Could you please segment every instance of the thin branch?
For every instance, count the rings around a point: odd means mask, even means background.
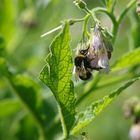
[[[116,35],[116,34],[118,31],[118,23],[114,14],[109,12],[106,8],[98,7],[96,8],[95,8],[91,11],[97,12],[101,12],[106,14],[111,20],[113,24],[112,32],[113,36],[112,43],[113,41],[113,45],[115,43]]]
[[[119,27],[123,19],[128,12],[133,6],[136,2],[138,0],[132,0],[131,2],[130,0],[130,4],[129,2],[126,7],[122,12],[119,17],[118,17],[116,26],[114,26],[113,31],[113,35],[114,35],[113,39],[113,43],[115,43],[117,36],[117,32],[118,34]]]
[[[126,7],[123,11],[118,18],[117,22],[118,20],[118,24],[120,24],[122,20],[127,13],[131,8],[137,1],[138,0],[132,0],[131,2],[130,0],[130,4],[129,2]]]
[[[83,40],[85,40],[86,34],[88,37],[87,27],[87,23],[90,16],[91,15],[87,15],[85,18],[83,28]]]
[[[100,12],[104,13],[111,19],[113,24],[115,25],[117,22],[115,17],[114,14],[110,13],[106,8],[98,7],[93,9],[92,8],[92,13],[93,11],[96,12]]]
[[[93,20],[95,23],[99,23],[99,21],[96,16],[94,11],[89,10],[86,6],[86,8],[84,10],[89,14],[92,16]]]

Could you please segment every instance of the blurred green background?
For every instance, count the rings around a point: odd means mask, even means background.
[[[40,35],[49,30],[60,25],[63,20],[71,18],[81,18],[86,14],[75,7],[72,0],[0,0],[0,33],[5,39],[8,65],[11,72],[28,76],[32,78],[39,85],[40,91],[40,96],[46,101],[46,115],[52,115],[53,117],[57,115],[57,107],[56,102],[49,89],[43,84],[41,82],[38,77],[41,70],[45,63],[45,59],[49,51],[49,45],[57,32],[51,34],[41,39]],[[6,79],[1,75],[0,82],[0,140],[34,140],[38,139],[37,128],[34,121],[30,115],[22,105],[19,100],[15,95]],[[124,118],[122,107],[125,100],[132,96],[140,96],[139,82],[138,82],[126,90],[102,113],[87,127],[81,131],[78,135],[82,132],[85,132],[89,139],[94,140],[127,140],[130,126],[132,122]],[[121,25],[114,48],[111,64],[116,60],[126,53],[140,45],[140,21],[135,11],[135,6],[128,14]],[[84,109],[86,106],[91,104],[94,100],[99,99],[110,92],[113,89],[117,88],[125,79],[122,81],[99,89],[94,92],[94,91],[78,105],[78,110]],[[75,48],[81,38],[82,23],[76,23],[71,28],[71,39],[72,37],[71,46],[73,50]],[[101,85],[113,79],[127,75],[131,76],[134,72],[139,74],[140,68],[136,71],[130,70],[129,72],[125,70],[115,73],[111,73],[108,75],[103,75],[102,79],[98,84]],[[82,95],[82,91],[87,89],[90,82],[78,82],[75,90],[78,96]],[[118,15],[130,0],[118,0],[115,10],[115,14]],[[86,0],[88,7],[91,9],[98,6],[104,7],[102,0]],[[98,17],[102,21],[102,25],[107,26],[110,31],[111,29],[111,21],[105,14],[99,14]],[[52,130],[49,134],[50,139],[58,139],[57,136],[61,135],[61,128],[59,124],[56,129]],[[2,103],[12,99],[13,103],[11,110],[11,104]],[[92,22],[88,24],[92,26]]]

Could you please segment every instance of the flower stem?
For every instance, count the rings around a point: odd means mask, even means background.
[[[92,16],[93,20],[95,23],[99,23],[99,22],[94,12],[93,12],[86,7],[85,8],[84,10],[89,14]]]
[[[85,40],[85,37],[88,36],[87,27],[87,23],[90,16],[89,14],[87,15],[86,16],[84,21],[83,30],[83,40]]]
[[[112,33],[113,35],[113,40],[112,38],[113,45],[115,43],[117,36],[117,32],[118,34],[119,27],[123,19],[127,13],[136,2],[138,0],[132,0],[126,7],[122,12],[118,18],[116,19],[115,15],[107,10],[106,8],[102,8],[100,7],[92,9],[92,11],[97,12],[102,12],[108,15],[112,21],[113,25]]]
[[[128,12],[136,2],[138,0],[133,0],[129,2],[126,7],[122,12],[118,18],[117,19],[117,23],[113,28],[113,35],[114,35],[113,39],[113,43],[115,43],[117,36],[117,32],[118,34],[119,27],[123,19]]]
[[[106,14],[111,20],[113,24],[112,32],[113,36],[112,42],[115,43],[116,37],[118,30],[118,23],[114,14],[109,12],[106,8],[103,8],[99,7],[94,9],[91,11],[98,12],[102,12]]]
[[[120,24],[122,20],[127,13],[131,8],[137,1],[138,0],[131,0],[123,11],[120,15],[117,20],[118,22],[118,24]]]
[[[116,7],[117,0],[114,0],[113,5],[112,3],[111,13],[114,13],[115,5]]]
[[[93,9],[92,8],[92,12],[102,12],[106,14],[111,20],[114,25],[117,23],[116,19],[114,15],[115,14],[110,13],[106,8],[98,7]]]

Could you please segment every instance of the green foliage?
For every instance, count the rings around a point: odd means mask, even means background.
[[[140,32],[140,26],[139,21],[140,23],[140,19],[137,14],[138,13],[134,13],[136,12],[134,11],[131,18],[131,23],[134,23],[134,25],[131,30],[131,38],[130,38],[131,40],[130,44],[131,43],[130,45],[134,48],[136,48],[140,46],[140,38],[139,40]]]
[[[138,48],[134,50],[124,55],[124,56],[117,60],[113,66],[113,71],[120,70],[128,67],[133,66],[140,63],[140,56],[139,58],[140,54],[140,48]]]
[[[28,77],[26,77],[22,75],[15,75],[17,76],[11,75],[9,73],[8,77],[7,77],[10,83],[15,94],[17,95],[24,106],[28,111],[31,114],[40,130],[40,140],[43,140],[45,138],[45,134],[44,121],[42,117],[41,107],[42,105],[41,97],[39,92],[39,88],[37,84],[31,79]]]
[[[76,122],[76,126],[73,128],[72,133],[76,133],[77,132],[81,129],[87,125],[94,119],[95,119],[96,116],[106,108],[104,107],[107,107],[120,93],[131,85],[136,81],[140,79],[140,78],[135,78],[137,79],[133,79],[129,81],[120,87],[116,90],[112,92],[108,95],[107,95],[101,100],[95,102],[90,106],[83,112],[78,113]]]
[[[93,128],[86,128],[87,134],[95,139],[115,139],[120,140],[128,138],[128,130],[123,119],[122,118],[120,109],[123,100],[132,95],[130,90],[127,95],[119,100],[116,106],[119,107],[116,112],[115,121],[119,118],[119,121],[123,121],[121,124],[121,129],[116,127],[111,128],[111,125],[118,125],[112,121],[110,116],[105,114],[109,121],[108,128],[104,131],[105,135],[100,134],[104,126],[104,119],[99,121],[95,118],[101,112],[124,90],[138,80],[139,72],[140,55],[139,42],[139,16],[135,17],[135,25],[131,14],[132,22],[131,27],[132,33],[129,37],[131,45],[126,44],[127,36],[118,37],[118,42],[115,44],[120,25],[128,12],[136,2],[138,0],[131,0],[125,7],[121,6],[127,1],[118,2],[115,0],[103,0],[105,7],[95,7],[95,5],[98,5],[100,1],[93,2],[93,0],[88,1],[80,0],[76,0],[75,3],[82,12],[79,12],[72,2],[73,1],[51,0],[42,0],[38,1],[32,0],[26,0],[14,1],[2,0],[0,4],[0,87],[0,140],[13,140],[18,139],[23,140],[27,139],[40,140],[60,140],[63,133],[65,139],[77,140],[84,139],[88,139],[88,135],[76,135],[79,131],[94,120],[97,125],[92,125]],[[73,59],[74,59],[72,51],[74,47],[74,52],[79,40],[83,37],[85,42],[89,37],[91,28],[100,21],[102,26],[108,25],[109,30],[105,27],[104,31],[106,31],[110,36],[106,38],[106,44],[111,41],[113,46],[113,51],[111,59],[116,60],[115,55],[124,54],[113,65],[109,74],[94,73],[94,77],[91,81],[83,82],[75,82],[75,86],[72,80]],[[109,24],[104,23],[104,17],[101,16],[99,21],[97,12],[102,12],[110,18]],[[123,30],[120,31],[124,34],[124,31],[128,33],[128,24],[126,21],[122,26]],[[40,38],[41,34],[50,28],[53,29],[42,36],[50,35],[46,38]],[[136,95],[139,91],[139,86],[135,85],[132,90],[134,89]],[[62,29],[60,33],[54,38],[53,32],[60,30]],[[68,17],[73,17],[73,19],[64,20],[67,22],[58,23]],[[47,63],[44,67],[43,59],[47,56]],[[123,12],[116,16],[116,9]],[[88,108],[84,111],[76,112],[76,110],[84,110],[83,107]],[[122,126],[125,131],[126,137],[123,136]],[[81,32],[81,24],[78,22],[83,22],[83,29]],[[92,10],[88,9],[89,5],[94,7]],[[116,110],[115,106],[112,106],[111,111]],[[127,53],[128,47],[131,48],[131,52]],[[101,127],[100,131],[96,128],[100,125]],[[48,44],[53,40],[49,49]],[[107,92],[114,90],[110,94],[106,94]],[[119,83],[125,83],[121,87]],[[83,17],[81,18],[75,19],[75,17]],[[71,31],[69,26],[73,26]],[[125,73],[121,72],[125,68]],[[120,87],[114,91],[117,86]],[[100,98],[102,98],[100,101],[96,100]],[[112,52],[112,48],[108,54]],[[40,73],[38,80],[37,78],[39,73]],[[109,130],[109,134],[105,133]],[[119,133],[121,137],[117,137]],[[41,81],[38,81],[40,77]],[[42,82],[46,85],[45,87]]]
[[[110,11],[112,7],[112,2],[114,1],[110,0],[106,0],[106,6],[109,11]]]
[[[1,119],[9,116],[17,112],[21,109],[21,107],[18,100],[8,99],[4,99],[6,100],[2,100],[0,103],[0,108],[4,109],[0,111],[0,117]]]
[[[0,4],[0,11],[1,15],[0,16],[1,21],[0,24],[0,30],[2,34],[3,32],[5,39],[6,37],[6,41],[9,41],[11,36],[13,35],[14,29],[13,27],[15,18],[15,10],[16,6],[15,5],[12,1],[2,0]]]
[[[20,97],[24,104],[30,108],[32,112],[33,111],[34,111],[38,117],[39,113],[38,115],[37,111],[40,105],[41,101],[39,90],[39,88],[37,84],[31,79],[27,77],[20,75],[15,75],[17,76],[12,76],[12,78],[10,78],[11,86],[12,84],[13,89],[18,96]]]
[[[4,57],[5,55],[5,43],[4,39],[0,34],[0,57]]]
[[[6,55],[5,44],[4,38],[0,35],[0,73],[1,77],[5,72],[6,74],[7,68],[6,67],[6,63],[5,59]]]
[[[61,119],[63,127],[63,129],[65,133],[65,136],[66,138],[69,133],[69,132],[72,127],[74,122],[75,108],[75,103],[74,88],[73,84],[71,80],[72,74],[71,72],[72,68],[72,62],[70,46],[70,39],[69,26],[66,22],[63,28],[63,31],[55,38],[50,47],[50,51],[51,51],[47,58],[47,64],[43,69],[40,75],[40,79],[50,88],[53,93],[55,97],[57,102],[58,102],[61,115]]]

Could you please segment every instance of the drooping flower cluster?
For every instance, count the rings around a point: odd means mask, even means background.
[[[110,67],[109,69],[109,60],[111,57],[111,52],[113,51],[111,43],[105,35],[103,34],[102,29],[100,25],[96,25],[94,29],[94,32],[92,34],[90,44],[90,48],[89,48],[90,50],[88,56],[89,54],[88,58],[89,57],[91,61],[91,67],[94,69],[98,68],[99,70],[102,69],[106,69],[104,70],[109,71]]]
[[[90,73],[94,70],[101,71],[106,70],[104,71],[109,72],[110,69],[109,64],[109,59],[111,58],[111,54],[113,50],[112,45],[110,40],[110,36],[105,29],[104,29],[98,24],[97,24],[94,29],[94,30],[91,34],[91,38],[85,43],[84,44],[80,44],[81,47],[78,47],[77,54],[75,58],[75,65],[74,72],[76,75],[76,77],[78,77],[83,80],[87,80],[91,78],[92,74]]]

